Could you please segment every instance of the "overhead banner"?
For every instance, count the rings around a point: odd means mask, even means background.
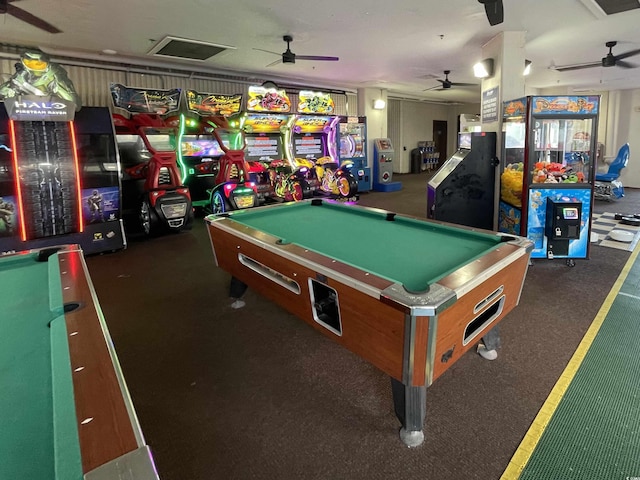
[[[299,95],[298,112],[301,113],[333,114],[335,109],[334,102],[330,95],[326,93],[307,91],[300,91]]]
[[[228,95],[214,94],[198,92],[194,90],[186,90],[187,106],[190,111],[203,115],[220,115],[227,116],[241,112],[242,102],[242,94]]]
[[[115,107],[122,108],[132,113],[151,113],[164,115],[178,110],[180,101],[181,89],[164,90],[144,89],[129,87],[119,84],[111,84],[110,88],[113,102]]]
[[[291,103],[284,89],[268,88],[260,86],[250,86],[248,91],[247,110],[251,112],[262,112],[289,113],[291,110]]]

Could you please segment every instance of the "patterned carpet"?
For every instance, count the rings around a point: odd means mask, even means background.
[[[615,219],[615,213],[604,212],[606,213],[594,213],[592,219],[592,233],[598,234],[598,241],[593,243],[602,246],[632,252],[640,238],[640,226],[626,225]],[[609,234],[614,229],[629,231],[635,234],[634,239],[630,242],[621,242],[612,239]]]

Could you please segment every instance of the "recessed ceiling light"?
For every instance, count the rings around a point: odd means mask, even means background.
[[[107,55],[113,55],[117,54],[117,51],[112,49],[103,49],[102,52],[103,53]]]

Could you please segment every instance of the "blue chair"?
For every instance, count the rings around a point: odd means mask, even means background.
[[[621,173],[622,169],[626,167],[628,163],[630,151],[628,143],[625,143],[619,150],[617,157],[611,162],[606,173],[597,173],[595,177],[594,190],[594,198],[597,200],[616,200],[624,196],[624,188],[622,182],[618,180]]]
[[[630,144],[626,143],[619,149],[617,156],[610,164],[607,173],[597,173],[595,179],[596,181],[605,182],[611,182],[615,180],[620,176],[621,170],[627,166],[630,152],[629,145]]]

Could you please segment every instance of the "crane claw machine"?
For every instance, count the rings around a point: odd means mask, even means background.
[[[499,221],[498,229],[503,232],[525,236],[534,241],[534,248],[530,258],[565,259],[568,266],[575,266],[575,259],[585,259],[589,257],[599,106],[600,96],[530,96],[503,103],[503,140],[502,151],[503,167],[500,184]]]

